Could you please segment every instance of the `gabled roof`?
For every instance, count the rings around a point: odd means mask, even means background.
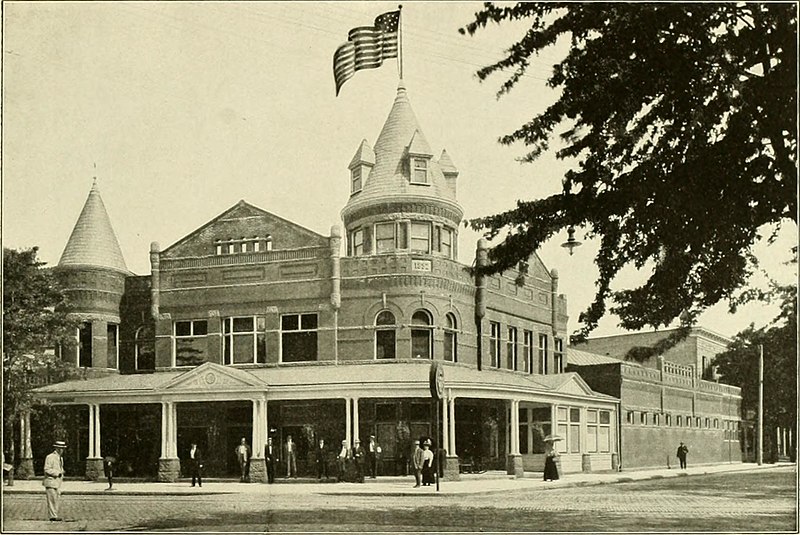
[[[351,168],[359,164],[375,165],[375,154],[373,150],[369,145],[366,139],[363,139],[347,168]]]
[[[413,135],[408,149],[408,153],[411,154],[423,156],[432,156],[433,154],[427,141],[420,130],[416,130]]]
[[[129,274],[119,244],[100,194],[96,179],[90,190],[89,194],[59,261],[58,267],[93,267],[110,269]]]
[[[256,378],[253,374],[243,370],[210,362],[207,362],[183,374],[178,376],[169,382],[162,385],[159,389],[165,391],[173,392],[180,391],[188,391],[215,389],[249,389],[255,387],[266,388],[267,384]]]
[[[223,224],[237,220],[245,220],[251,218],[255,220],[259,218],[278,223],[310,241],[307,246],[322,246],[327,244],[327,238],[315,232],[293,222],[257,207],[241,199],[235,205],[197,229],[193,231],[162,251],[163,255],[173,256],[182,254],[181,249],[195,241],[205,239],[205,235],[211,230],[214,225]],[[229,236],[234,238],[238,236]]]
[[[450,174],[457,175],[458,171],[449,155],[446,150],[442,150],[441,156],[438,161],[438,164],[444,174],[446,175]]]

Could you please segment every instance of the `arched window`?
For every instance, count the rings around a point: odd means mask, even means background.
[[[411,327],[412,349],[412,358],[421,358],[432,359],[433,355],[432,346],[432,323],[430,314],[424,310],[418,310],[412,316]]]
[[[448,361],[457,362],[457,324],[455,316],[451,313],[448,313],[445,319],[446,323],[444,331],[444,359]]]
[[[387,310],[378,313],[375,322],[376,331],[375,338],[375,355],[376,359],[392,359],[396,358],[396,354],[395,350],[396,344],[396,322],[394,314]]]
[[[155,370],[155,362],[154,339],[152,329],[146,326],[142,326],[135,331],[134,342],[135,370]]]

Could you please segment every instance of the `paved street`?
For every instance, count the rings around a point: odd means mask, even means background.
[[[107,530],[272,531],[405,531],[428,530],[487,531],[498,530],[525,531],[671,530],[730,531],[796,531],[796,469],[792,466],[756,470],[714,473],[687,477],[669,477],[587,486],[560,486],[530,485],[500,492],[440,493],[393,495],[378,491],[386,483],[330,485],[300,484],[238,486],[254,489],[250,492],[215,492],[211,483],[204,486],[204,493],[140,495],[118,493],[65,494],[62,513],[67,522],[55,524],[39,520],[45,516],[43,493],[17,492],[4,494],[3,513],[4,531]],[[477,490],[481,482],[470,483]]]

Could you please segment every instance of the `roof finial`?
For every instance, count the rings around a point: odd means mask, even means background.
[[[93,179],[92,190],[97,190],[96,162],[93,162]]]

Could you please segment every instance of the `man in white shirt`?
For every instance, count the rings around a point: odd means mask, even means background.
[[[248,474],[247,473],[248,465],[250,457],[250,448],[245,438],[243,436],[240,443],[235,450],[235,454],[240,467],[240,482],[245,482]]]
[[[44,476],[43,485],[46,491],[47,509],[50,521],[63,521],[59,515],[59,511],[61,491],[61,486],[64,474],[63,461],[63,452],[66,447],[65,441],[56,441],[53,446],[54,451],[46,456],[44,467]]]
[[[279,461],[276,448],[273,444],[272,437],[268,437],[264,452],[268,479],[268,483],[274,483],[275,473],[275,463]]]
[[[286,478],[292,477],[295,478],[297,477],[296,470],[296,445],[293,441],[291,435],[288,434],[284,450],[287,466]]]
[[[337,457],[337,462],[339,470],[338,472],[337,481],[341,482],[345,480],[347,460],[349,456],[349,452],[347,440],[343,440],[342,443],[341,449]]]
[[[377,475],[377,464],[378,456],[381,452],[381,449],[374,435],[369,436],[369,443],[366,451],[366,455],[370,472],[370,477],[374,479]]]

